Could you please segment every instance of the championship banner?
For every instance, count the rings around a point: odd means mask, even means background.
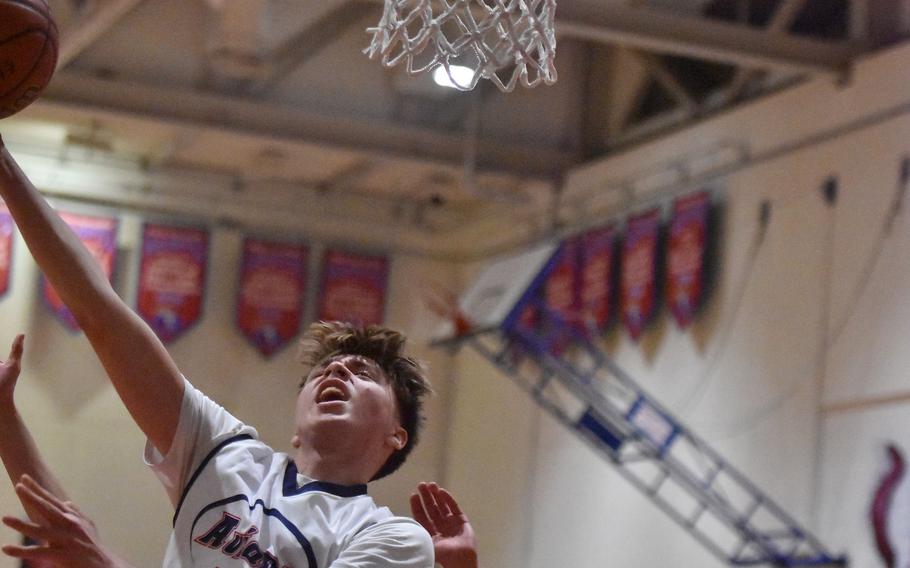
[[[544,285],[544,294],[545,304],[548,310],[558,316],[566,325],[576,325],[579,320],[579,257],[580,241],[576,239],[568,239],[561,244],[556,262]]]
[[[61,212],[60,216],[69,226],[98,263],[109,281],[112,278],[116,260],[116,239],[118,227],[118,220],[114,218],[79,215]],[[63,324],[72,331],[79,331],[79,327],[73,315],[64,303],[46,277],[42,277],[42,295],[45,303]]]
[[[325,252],[322,269],[318,315],[318,319],[330,321],[334,320],[351,322],[363,325],[382,324],[384,317],[386,292],[388,276],[388,261],[386,257],[369,256],[334,250]]]
[[[143,232],[137,302],[137,312],[152,328],[161,340],[166,343],[174,340],[192,326],[201,317],[207,267],[209,234],[206,230],[146,224]]]
[[[10,285],[10,281],[12,261],[13,233],[14,222],[8,210],[4,204],[0,203],[0,296],[4,295],[8,292]]]
[[[237,310],[237,324],[241,331],[265,357],[270,357],[299,333],[306,290],[308,252],[306,246],[280,243],[248,238],[244,242]]]
[[[660,224],[660,209],[655,209],[629,220],[622,252],[621,283],[621,308],[623,321],[632,339],[637,341],[654,314],[656,305],[657,285],[657,264]]]
[[[668,243],[666,301],[679,327],[684,330],[693,320],[695,313],[701,302],[704,288],[708,219],[710,203],[710,196],[706,191],[676,200],[674,204]]]
[[[590,330],[604,331],[613,316],[614,266],[616,234],[613,225],[586,233],[582,238],[580,286],[579,294],[584,328]]]

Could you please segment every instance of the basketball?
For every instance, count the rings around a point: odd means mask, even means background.
[[[0,0],[0,119],[10,116],[22,110],[37,99],[49,82],[55,70],[58,53],[58,31],[46,0]]]

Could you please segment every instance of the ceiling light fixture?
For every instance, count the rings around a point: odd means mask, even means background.
[[[433,78],[436,84],[442,87],[451,88],[459,88],[455,85],[469,85],[473,79],[474,71],[470,68],[464,66],[454,65],[449,65],[447,70],[445,66],[440,65],[433,71]]]

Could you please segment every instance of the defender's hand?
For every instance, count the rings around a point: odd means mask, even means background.
[[[433,539],[436,561],[445,568],[477,568],[478,564],[475,535],[467,517],[460,509],[453,496],[435,483],[419,483],[418,493],[411,495],[410,502],[413,516],[430,534]]]
[[[53,566],[69,568],[128,568],[128,565],[108,551],[101,543],[94,523],[72,503],[62,501],[39,485],[30,476],[23,476],[15,491],[22,502],[36,508],[42,520],[39,524],[10,517],[3,517],[4,524],[41,544],[27,546],[9,545],[2,547],[2,551],[9,556],[36,562],[46,562]]]

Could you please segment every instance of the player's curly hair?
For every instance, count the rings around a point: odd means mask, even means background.
[[[420,362],[403,354],[406,337],[401,333],[379,326],[361,326],[335,321],[320,321],[310,325],[301,343],[300,360],[311,369],[329,358],[341,355],[360,355],[376,362],[388,378],[396,398],[400,422],[408,435],[407,444],[401,449],[395,451],[373,477],[372,480],[380,479],[394,472],[403,464],[417,442],[423,419],[422,409],[424,396],[432,392],[424,367]],[[301,389],[306,379],[309,369],[300,384]]]

